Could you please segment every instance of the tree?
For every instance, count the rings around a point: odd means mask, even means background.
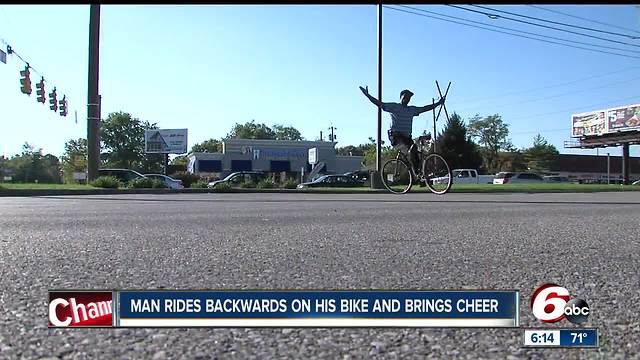
[[[14,169],[15,173],[14,178],[17,181],[47,183],[61,183],[60,172],[60,163],[58,158],[51,154],[43,155],[41,147],[37,149],[32,145],[25,142],[22,153],[14,156],[7,162],[6,167]]]
[[[204,142],[196,144],[192,146],[191,151],[192,153],[199,152],[217,153],[222,151],[222,142],[219,140],[211,138],[212,139],[205,140]]]
[[[123,112],[116,112],[108,114],[107,119],[101,121],[101,142],[105,151],[101,156],[109,167],[118,167],[130,169],[136,169],[143,172],[157,172],[161,170],[163,165],[163,154],[146,154],[144,150],[144,136],[145,130],[157,129],[157,125],[134,118],[129,113]]]
[[[366,151],[373,149],[375,154],[375,140],[369,136],[369,142],[364,144],[356,145],[358,146],[350,145],[336,148],[336,154],[343,156],[364,156]]]
[[[179,155],[181,156],[177,156],[170,161],[170,165],[183,166],[187,166],[189,160],[188,160],[187,156],[183,155]]]
[[[300,133],[296,128],[289,126],[286,127],[282,125],[274,124],[272,129],[275,134],[275,140],[286,140],[299,141],[304,140]]]
[[[499,114],[494,115],[481,118],[478,114],[470,120],[468,128],[470,135],[474,138],[483,146],[482,151],[487,170],[492,173],[498,169],[499,151],[508,148],[510,144],[508,137],[509,131],[508,124],[504,123]]]
[[[87,139],[83,138],[79,138],[75,140],[70,140],[65,143],[65,150],[61,159],[62,161],[62,166],[65,182],[73,182],[73,172],[85,172],[87,169]]]
[[[253,121],[242,124],[236,123],[232,129],[231,132],[226,135],[225,139],[276,139],[276,135],[273,129],[264,124],[256,124],[254,119]]]
[[[467,134],[467,128],[464,122],[460,116],[454,112],[450,117],[443,131],[438,136],[436,140],[436,149],[449,163],[452,169],[461,168],[481,169],[482,165],[482,157],[478,147]]]
[[[363,164],[368,167],[375,167],[376,163],[376,140],[369,136],[369,143],[367,148],[364,152]],[[385,142],[383,140],[381,143],[381,151],[382,165],[388,160],[395,157],[398,151],[391,146],[384,146]]]
[[[538,133],[533,140],[533,146],[525,150],[524,151],[524,156],[528,168],[532,171],[540,173],[544,173],[549,171],[553,162],[559,154],[559,153],[555,146],[551,144],[549,144],[547,140]]]
[[[514,146],[510,144],[504,151],[499,153],[499,166],[498,171],[517,172],[526,171],[527,167],[524,155],[522,151],[518,149]]]

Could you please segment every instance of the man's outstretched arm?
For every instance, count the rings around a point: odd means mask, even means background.
[[[379,107],[382,106],[382,102],[381,102],[377,99],[369,94],[368,90],[368,86],[364,88],[361,86],[360,85],[360,89],[367,98],[375,105]]]
[[[418,107],[418,113],[420,114],[424,112],[430,111],[436,108],[444,103],[444,98],[441,98],[439,101],[433,104],[427,105],[422,107]]]

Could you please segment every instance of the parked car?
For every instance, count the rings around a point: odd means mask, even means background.
[[[98,177],[105,176],[111,176],[116,178],[122,182],[127,183],[132,180],[139,178],[145,178],[145,176],[133,170],[127,169],[98,169]]]
[[[473,169],[454,169],[452,172],[453,179],[452,184],[493,184],[494,175],[479,175],[477,170]],[[440,177],[432,180],[437,183],[442,183],[448,180],[446,177]]]
[[[145,177],[158,180],[163,181],[166,187],[172,189],[183,189],[184,187],[182,183],[182,180],[175,179],[163,174],[144,174]]]
[[[638,180],[634,182],[633,181],[632,185],[640,185],[640,180]]]
[[[354,178],[365,182],[368,180],[369,180],[370,175],[369,171],[363,170],[358,170],[360,171],[355,171],[344,173],[344,175],[353,177]]]
[[[529,173],[525,172],[521,173],[507,172],[498,173],[493,181],[493,184],[497,184],[528,183],[543,183],[544,181],[542,177],[534,173]]]
[[[566,183],[570,182],[568,178],[569,177],[559,176],[544,176],[543,179],[546,182],[566,182]]]
[[[235,172],[230,174],[222,180],[218,180],[207,183],[209,188],[213,188],[217,185],[221,183],[226,183],[233,187],[237,187],[242,183],[248,182],[252,182],[257,183],[262,180],[266,177],[264,173],[260,172],[250,171],[243,171],[239,172]]]
[[[313,187],[359,187],[364,186],[364,181],[355,178],[351,176],[341,175],[324,175],[311,182],[302,183],[297,186],[298,189]]]

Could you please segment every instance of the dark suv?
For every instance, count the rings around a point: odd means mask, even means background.
[[[145,176],[133,170],[125,169],[98,169],[98,176],[111,176],[116,178],[122,182],[127,183],[132,180],[139,178],[145,178]]]

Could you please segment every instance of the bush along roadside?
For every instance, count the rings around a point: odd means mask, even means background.
[[[153,188],[153,180],[148,178],[136,178],[136,179],[129,181],[128,186],[130,188],[140,189],[141,188]]]
[[[107,188],[116,189],[124,186],[117,178],[110,176],[101,176],[96,179],[90,183],[91,186],[99,188]]]
[[[181,172],[177,172],[171,175],[171,177],[178,180],[182,180],[182,183],[185,188],[191,188],[193,183],[194,184],[200,181],[201,181],[201,177],[198,175],[182,171]]]
[[[290,179],[286,181],[280,186],[285,189],[296,189],[298,184],[297,183],[295,180],[292,180]]]
[[[206,188],[208,187],[208,183],[206,181],[202,180],[198,180],[198,181],[191,184],[190,188]]]
[[[276,186],[275,182],[269,179],[264,179],[259,182],[258,181],[257,188],[260,189],[272,189],[276,187]]]

